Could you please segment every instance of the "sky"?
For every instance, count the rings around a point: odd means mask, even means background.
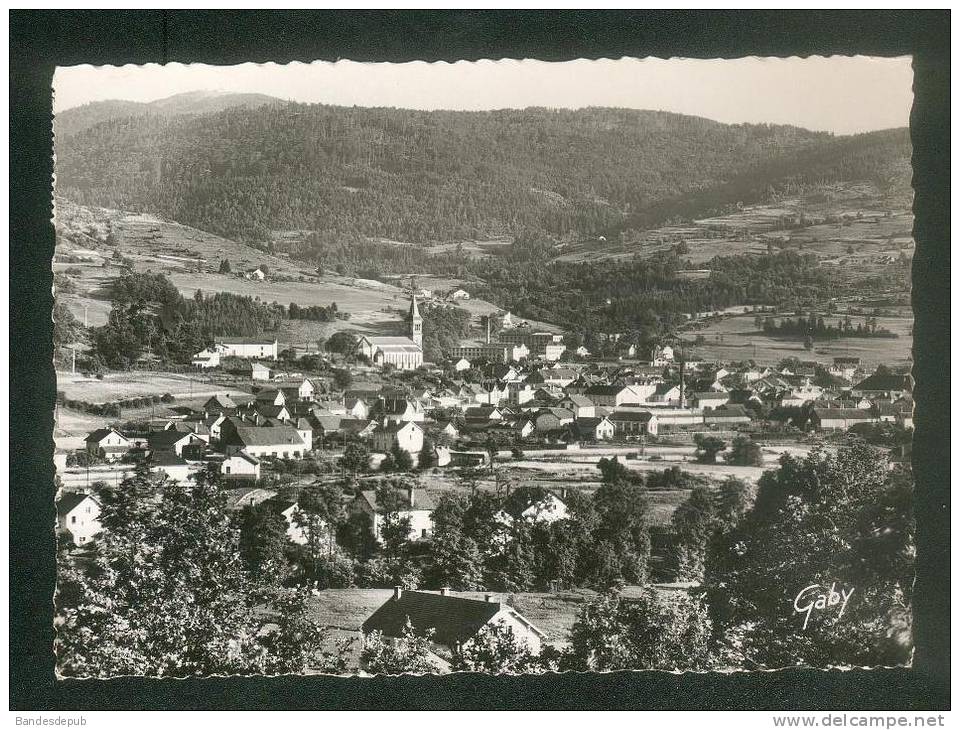
[[[57,68],[54,78],[54,113],[90,102],[111,99],[147,102],[188,91],[257,92],[301,102],[351,106],[382,106],[421,109],[481,110],[535,106],[558,108],[608,106],[669,111],[700,116],[727,123],[769,123],[797,125],[811,130],[847,134],[908,125],[912,100],[911,58],[852,57],[752,58],[725,60],[632,58],[553,62],[514,60],[444,63],[362,63],[350,61],[226,66],[159,64],[95,67],[89,65]]]

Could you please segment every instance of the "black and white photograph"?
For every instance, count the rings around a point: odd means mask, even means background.
[[[915,249],[910,125],[913,73],[910,58],[858,56],[712,59],[656,58],[375,63],[67,65],[53,74],[53,228],[57,576],[54,649],[60,678],[495,674],[653,670],[693,672],[910,667],[912,660],[915,559],[912,263]]]

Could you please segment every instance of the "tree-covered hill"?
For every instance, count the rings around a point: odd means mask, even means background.
[[[75,134],[101,123],[124,118],[150,116],[168,116],[188,114],[207,114],[235,107],[253,108],[267,104],[280,102],[278,98],[256,93],[233,93],[210,91],[195,91],[178,94],[148,103],[120,100],[108,100],[93,102],[58,113],[53,121],[57,136],[67,136]]]

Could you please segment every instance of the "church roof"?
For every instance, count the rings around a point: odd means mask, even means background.
[[[411,298],[411,304],[409,312],[410,318],[415,317],[420,318],[421,316],[418,308],[417,299],[415,295]]]

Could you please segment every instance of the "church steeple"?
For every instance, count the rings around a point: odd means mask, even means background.
[[[422,348],[422,339],[423,335],[422,330],[423,324],[423,320],[418,307],[416,295],[413,293],[409,312],[411,332],[410,333],[410,339],[418,346]]]

